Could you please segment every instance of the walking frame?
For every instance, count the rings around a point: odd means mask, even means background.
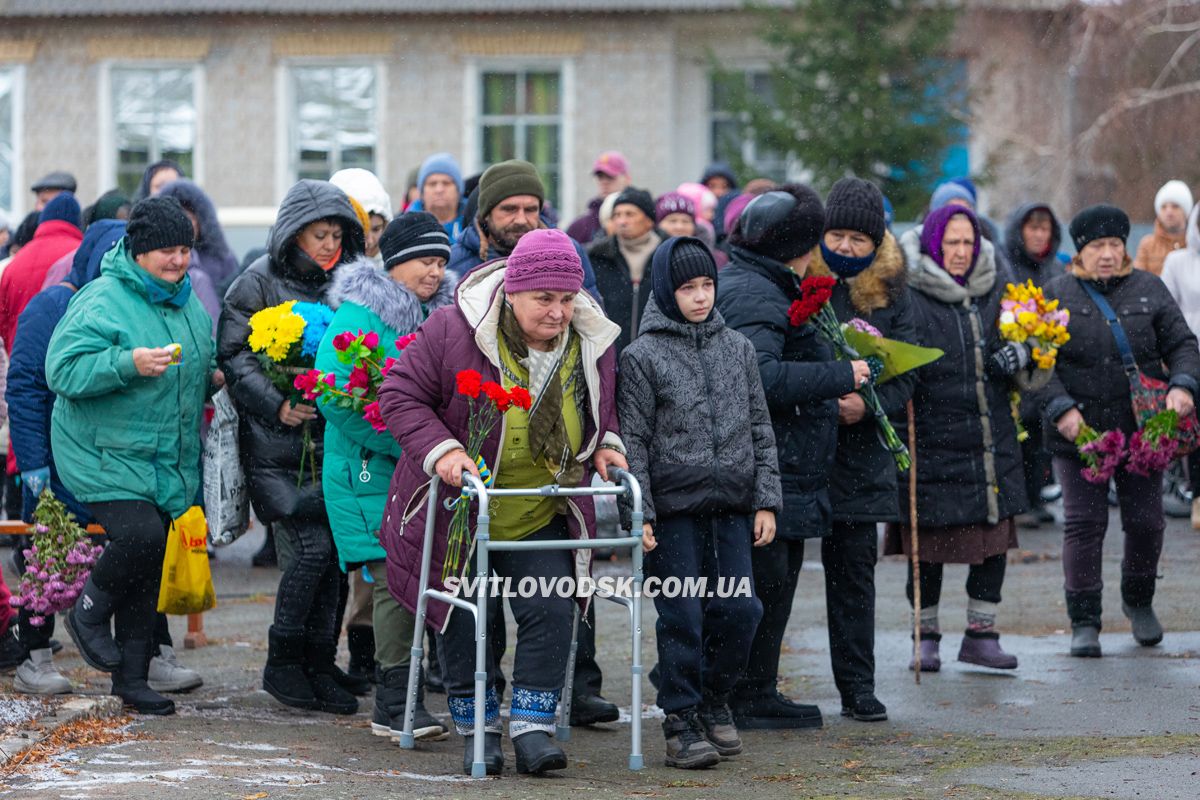
[[[480,504],[474,541],[477,557],[476,576],[480,577],[476,598],[471,601],[429,587],[433,536],[440,478],[431,478],[423,547],[415,630],[412,648],[403,731],[399,743],[403,749],[414,749],[413,722],[422,657],[427,604],[430,599],[441,601],[473,615],[475,628],[475,707],[472,778],[484,778],[485,710],[489,625],[487,616],[489,553],[497,551],[572,550],[623,547],[632,547],[632,595],[627,597],[597,592],[595,596],[616,602],[628,609],[632,644],[631,748],[628,764],[630,770],[641,770],[645,764],[641,748],[641,608],[643,576],[643,556],[641,532],[643,523],[641,486],[631,473],[620,468],[609,467],[609,478],[620,485],[583,488],[552,485],[526,489],[490,489],[476,476],[468,472],[463,473],[463,499],[476,498]],[[627,496],[632,506],[631,535],[623,538],[539,541],[491,541],[489,503],[492,497],[517,496],[567,497],[602,495]],[[572,634],[555,737],[562,742],[570,739],[570,707],[580,611],[575,603]]]

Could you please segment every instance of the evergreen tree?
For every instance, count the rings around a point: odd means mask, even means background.
[[[766,86],[748,83],[744,72],[717,66],[716,87],[733,111],[744,120],[760,151],[788,154],[807,173],[818,188],[827,189],[839,178],[852,175],[876,181],[894,204],[898,218],[913,218],[924,206],[949,145],[963,137],[967,108],[964,67],[946,55],[955,20],[954,10],[923,0],[796,0],[791,8],[768,7],[755,10],[761,19],[761,37],[775,55]],[[736,153],[731,154],[740,173],[747,173]]]

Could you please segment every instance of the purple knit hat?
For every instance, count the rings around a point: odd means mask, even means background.
[[[696,215],[694,202],[687,197],[677,192],[669,192],[658,198],[656,205],[656,222],[660,223],[668,216],[675,213],[681,213],[686,214],[694,220]]]
[[[942,243],[946,227],[954,216],[961,215],[968,218],[974,230],[974,244],[971,265],[966,274],[962,276],[952,276],[959,285],[964,285],[977,264],[981,246],[982,233],[977,217],[968,207],[952,204],[931,211],[925,218],[920,238],[921,252],[927,255],[941,268],[945,269]]]
[[[504,282],[506,292],[513,293],[536,291],[580,292],[584,276],[580,257],[573,242],[564,232],[553,229],[538,229],[523,235],[507,259]]]

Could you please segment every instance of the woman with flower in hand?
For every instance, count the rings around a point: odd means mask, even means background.
[[[366,586],[370,600],[359,623],[357,611],[351,613],[347,628],[351,659],[379,665],[380,679],[376,692],[372,728],[378,735],[401,734],[415,617],[389,595],[384,554],[379,538],[389,483],[401,451],[396,441],[386,431],[375,431],[361,413],[335,402],[323,402],[318,405],[326,421],[322,475],[324,498],[341,567],[348,572],[367,570],[372,581]],[[338,337],[373,336],[389,360],[401,358],[399,338],[414,333],[431,311],[450,304],[458,277],[444,269],[450,253],[449,238],[435,217],[427,212],[414,212],[393,218],[380,239],[383,270],[366,257],[342,266],[335,275],[327,300],[337,310],[317,353],[315,369],[334,376],[339,388],[352,379],[352,365],[339,357]],[[447,730],[424,709],[419,692],[413,727],[417,738],[441,737]]]
[[[276,385],[259,355],[251,348],[251,316],[289,301],[321,304],[340,265],[363,255],[364,234],[353,207],[340,189],[324,181],[302,180],[292,187],[282,201],[266,253],[237,278],[227,291],[218,329],[217,356],[239,414],[240,450],[252,504],[259,521],[272,527],[281,551],[281,574],[262,687],[286,706],[352,715],[358,707],[352,691],[370,691],[366,679],[354,682],[335,666],[340,575],[319,477],[308,473],[322,458],[323,421],[312,404],[295,403]]]
[[[874,666],[875,566],[878,554],[876,525],[880,522],[900,522],[896,468],[861,393],[851,392],[838,399],[837,453],[829,484],[833,521],[831,535],[820,540],[825,579],[830,653],[834,677],[842,699],[842,714],[861,721],[886,720],[886,707],[875,697]],[[886,229],[882,194],[875,185],[857,178],[846,178],[836,182],[827,199],[825,229],[808,274],[836,277],[830,302],[839,322],[861,319],[888,339],[912,342],[915,334],[912,303],[907,285],[905,259],[894,237]],[[911,395],[916,374],[904,373],[875,388],[884,414],[902,413]]]
[[[1108,524],[1107,481],[1097,485],[1084,479],[1076,441],[1085,423],[1099,433],[1119,431],[1127,440],[1138,428],[1131,403],[1131,382],[1140,383],[1141,375],[1166,383],[1165,408],[1186,417],[1193,409],[1195,395],[1200,385],[1200,351],[1183,315],[1161,279],[1133,267],[1124,245],[1131,229],[1128,217],[1120,208],[1099,204],[1083,210],[1070,223],[1070,234],[1078,251],[1066,274],[1046,284],[1045,294],[1071,310],[1070,339],[1059,351],[1056,372],[1045,392],[1046,441],[1063,494],[1065,513],[1063,556],[1067,610],[1072,624],[1071,656],[1100,657],[1102,547]],[[1143,646],[1156,645],[1164,634],[1152,607],[1165,524],[1162,505],[1161,471],[1142,476],[1124,468],[1114,472],[1125,540],[1121,584],[1122,610],[1131,621],[1134,639]],[[1106,311],[1115,314],[1120,325],[1110,327]],[[1118,328],[1126,344],[1118,344]]]
[[[747,669],[729,701],[737,728],[819,728],[822,719],[818,707],[796,703],[777,691],[781,647],[804,555],[804,539],[830,535],[832,516],[828,485],[837,443],[838,399],[865,385],[871,374],[866,361],[836,361],[832,347],[808,320],[828,298],[828,287],[816,298],[802,292],[801,285],[825,226],[825,212],[819,197],[808,186],[790,184],[755,198],[743,211],[730,234],[731,262],[722,273],[716,304],[728,327],[748,337],[757,351],[759,368],[775,435],[784,504],[773,543],[753,550],[751,560],[755,589],[763,604],[763,615],[752,644]]]
[[[916,424],[917,501],[920,565],[920,662],[922,671],[940,670],[938,610],[944,563],[969,563],[967,626],[957,659],[990,668],[1016,669],[1017,658],[1001,650],[995,624],[1009,548],[1017,546],[1015,516],[1027,510],[1021,455],[1009,400],[1013,376],[1031,358],[1027,345],[1001,341],[998,325],[1000,304],[1010,277],[997,261],[993,245],[983,237],[974,212],[952,204],[929,213],[923,224],[905,233],[900,240],[907,262],[918,344],[943,349],[943,357],[917,370],[913,400]],[[889,526],[885,554],[910,553],[911,532],[907,524]],[[907,483],[899,491],[900,508],[908,508]],[[907,431],[907,421],[899,416],[897,428]],[[913,602],[911,566],[907,594]]]
[[[390,488],[381,537],[387,553],[388,586],[401,604],[415,614],[430,475],[440,476],[443,501],[459,496],[463,471],[480,474],[470,450],[474,441],[498,488],[530,488],[550,484],[590,486],[592,468],[607,480],[610,467],[627,468],[615,411],[615,352],[612,346],[621,331],[582,289],[583,269],[572,240],[558,230],[527,232],[509,256],[475,268],[458,287],[455,304],[434,312],[382,384],[379,400],[384,420],[403,451]],[[518,627],[513,682],[510,732],[519,772],[537,773],[566,767],[566,755],[553,743],[554,719],[570,644],[573,611],[572,600],[554,595],[509,598]],[[473,617],[435,601],[428,604],[428,623],[439,632],[438,645],[452,719],[465,741],[463,770],[470,775],[473,743],[475,638]],[[490,503],[493,540],[590,538],[594,530],[594,506],[589,498],[504,497]],[[553,578],[588,575],[590,551],[496,552],[489,561],[494,572],[517,585],[522,577]],[[473,548],[452,536],[454,512],[438,502],[430,585],[443,590],[445,575],[470,575]],[[485,757],[488,774],[500,774],[503,764],[497,694],[488,689]],[[479,442],[479,416],[490,411],[491,397],[509,393],[533,397],[530,410],[500,402],[499,419]],[[466,528],[473,532],[476,506],[471,505]],[[495,684],[496,664],[489,663],[490,686]]]

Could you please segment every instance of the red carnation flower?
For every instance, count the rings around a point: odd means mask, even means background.
[[[463,394],[471,398],[477,398],[480,393],[482,385],[482,377],[479,372],[472,370],[462,370],[456,374],[456,384],[458,393]]]
[[[512,405],[523,410],[527,411],[531,408],[532,400],[530,393],[525,388],[517,386],[510,390],[509,394]]]
[[[511,399],[508,393],[497,383],[490,381],[482,384],[482,390],[487,397],[493,402],[501,413],[506,412],[511,405]]]

